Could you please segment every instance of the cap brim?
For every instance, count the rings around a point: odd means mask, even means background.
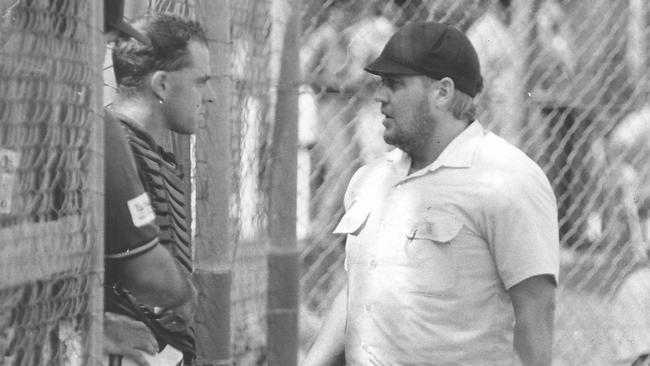
[[[151,40],[147,37],[138,31],[133,27],[121,19],[111,24],[110,23],[110,27],[116,30],[120,33],[127,36],[132,37],[143,43],[147,45],[151,45]]]
[[[363,69],[370,73],[377,75],[422,75],[423,73],[417,71],[402,64],[384,57],[379,56],[375,61],[373,61]]]

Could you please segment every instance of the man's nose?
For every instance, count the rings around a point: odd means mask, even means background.
[[[210,82],[208,82],[204,93],[203,102],[206,103],[213,103],[215,102],[217,97],[215,92]]]
[[[388,102],[388,92],[387,87],[382,85],[383,86],[379,86],[375,93],[374,97],[375,101],[379,102],[383,104]]]

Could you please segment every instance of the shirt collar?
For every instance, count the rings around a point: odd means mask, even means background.
[[[140,138],[146,143],[150,146],[151,150],[157,151],[161,148],[150,134],[131,118],[121,113],[110,110],[108,110],[112,115],[121,121]]]
[[[150,134],[131,118],[124,115],[123,114],[106,109],[106,111],[112,114],[116,118],[123,122],[124,125],[129,129],[145,143],[149,146],[150,150],[151,150],[157,153],[161,156],[163,160],[175,166],[179,165],[174,154],[158,144],[155,140]]]
[[[440,167],[465,168],[471,167],[477,149],[485,133],[483,126],[478,121],[474,121],[464,130],[459,135],[454,138],[435,161],[425,168],[426,170],[433,171]],[[386,153],[386,159],[390,162],[394,164],[398,171],[405,171],[404,177],[410,168],[411,160],[408,154],[399,149],[395,149]]]
[[[432,164],[428,166],[428,169],[433,171],[439,167],[466,168],[471,167],[477,149],[485,133],[484,129],[479,121],[473,121],[470,125],[451,141],[436,160]]]

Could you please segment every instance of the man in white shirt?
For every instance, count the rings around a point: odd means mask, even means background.
[[[345,196],[346,213],[334,232],[347,235],[346,256],[347,285],[338,296],[304,365],[330,365],[344,351],[347,365],[510,365],[519,362],[525,365],[550,365],[555,297],[559,266],[559,242],[556,201],[549,182],[540,168],[522,152],[499,137],[485,130],[475,118],[476,111],[474,99],[483,86],[478,58],[472,45],[465,35],[451,26],[433,22],[412,23],[400,29],[388,42],[382,53],[365,71],[381,76],[382,85],[375,95],[385,116],[383,140],[397,148],[385,157],[360,169],[351,180]]]

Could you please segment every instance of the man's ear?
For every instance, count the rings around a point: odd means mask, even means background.
[[[153,93],[160,101],[166,101],[170,86],[170,81],[169,79],[170,75],[165,71],[156,71],[151,75],[150,83],[151,89]]]
[[[438,100],[441,105],[446,105],[450,103],[453,99],[455,92],[455,85],[453,80],[449,77],[445,77],[438,81]]]

